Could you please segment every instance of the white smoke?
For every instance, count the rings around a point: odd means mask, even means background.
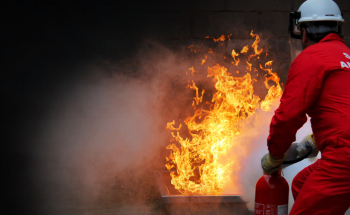
[[[167,122],[177,118],[180,111],[186,110],[182,105],[187,96],[185,89],[187,82],[182,80],[190,66],[180,53],[176,54],[162,46],[155,44],[150,44],[154,47],[144,56],[145,50],[140,48],[140,56],[136,57],[137,71],[135,77],[131,68],[126,69],[112,63],[103,66],[96,64],[81,67],[85,75],[61,84],[49,106],[46,120],[42,122],[35,141],[39,143],[35,153],[34,169],[38,176],[37,180],[43,202],[40,209],[43,214],[77,214],[86,213],[101,206],[99,202],[112,205],[120,204],[120,208],[129,207],[122,202],[128,201],[138,203],[145,206],[148,201],[156,201],[157,191],[152,169],[165,169],[165,148],[169,142],[170,136],[165,128]],[[178,82],[185,83],[179,87]],[[109,70],[117,70],[111,74]],[[184,63],[178,65],[179,60]]]
[[[145,204],[156,191],[155,182],[151,170],[164,168],[165,162],[165,156],[161,152],[169,142],[169,135],[165,129],[166,122],[178,119],[181,115],[186,115],[187,108],[191,109],[192,91],[186,91],[187,79],[184,75],[193,64],[193,59],[188,58],[180,52],[175,53],[161,46],[156,46],[151,50],[141,49],[138,59],[137,77],[131,78],[132,69],[123,69],[125,75],[121,75],[118,66],[110,66],[118,72],[106,75],[106,68],[99,66],[92,66],[81,68],[86,71],[87,76],[62,85],[50,106],[46,121],[42,123],[37,139],[38,145],[35,156],[35,168],[40,177],[36,186],[40,186],[44,203],[43,214],[87,214],[101,198],[112,194],[110,205],[120,204],[118,208],[122,210],[131,210],[127,204],[121,204],[123,199],[130,198],[141,203],[143,213],[153,210]],[[259,120],[255,120],[253,124],[234,141],[241,143],[228,154],[236,157],[238,151],[243,152],[241,161],[242,169],[239,175],[241,193],[251,209],[254,202],[255,183],[262,174],[260,159],[267,151],[266,140],[272,112],[259,112]],[[297,172],[310,163],[305,161],[284,170],[285,176],[289,183]],[[303,136],[311,132],[310,126],[308,122],[297,134],[297,141],[301,140]],[[202,57],[200,56],[194,60],[200,64]],[[224,191],[230,193],[229,184]],[[199,81],[212,83],[209,79]]]
[[[228,155],[237,156],[237,149],[239,148],[241,152],[243,147],[245,153],[239,156],[241,157],[240,161],[241,169],[239,173],[239,178],[238,189],[244,200],[247,201],[249,210],[254,211],[255,193],[255,185],[257,181],[263,174],[261,166],[261,159],[264,154],[268,153],[267,144],[267,139],[269,132],[270,123],[274,112],[265,112],[258,110],[254,121],[246,126],[242,133],[233,140],[235,143]],[[283,169],[283,174],[290,186],[295,175],[301,170],[315,161],[316,159],[307,159]],[[311,126],[309,120],[300,128],[296,135],[296,142],[301,141],[304,137],[312,132]],[[226,185],[224,192],[227,193],[232,193],[232,190],[235,190],[234,186]],[[289,211],[292,206],[294,201],[290,191],[289,200]],[[274,109],[278,108],[278,103],[274,103]]]
[[[71,87],[68,93],[61,99],[55,102],[47,123],[42,131],[42,145],[39,160],[43,162],[38,164],[42,173],[44,191],[50,206],[60,208],[54,208],[60,210],[69,199],[80,201],[85,205],[94,202],[105,183],[113,184],[118,173],[123,175],[123,169],[151,168],[150,163],[158,149],[166,139],[166,130],[160,127],[161,122],[156,101],[160,93],[150,85],[139,80],[129,80],[122,76],[116,76],[109,78],[102,78],[89,82],[78,82],[76,87]],[[54,197],[50,193],[55,193]]]

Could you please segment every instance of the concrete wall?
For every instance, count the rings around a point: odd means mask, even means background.
[[[138,35],[148,36],[160,40],[175,40],[183,38],[181,42],[177,42],[174,44],[181,46],[182,44],[186,45],[193,42],[193,40],[203,41],[205,36],[217,37],[223,34],[227,35],[232,33],[232,40],[236,43],[242,40],[249,38],[249,33],[252,29],[262,37],[262,43],[268,43],[273,59],[279,64],[274,70],[278,72],[282,82],[286,82],[286,75],[290,62],[288,35],[287,29],[288,25],[289,12],[298,9],[304,0],[279,1],[275,0],[260,1],[252,0],[241,1],[233,0],[226,0],[212,1],[206,0],[200,1],[195,0],[193,1],[164,1],[160,3],[156,1],[148,1],[137,6],[139,11],[129,17],[132,21],[127,23],[126,30],[124,36],[131,37]],[[336,0],[343,13],[346,20],[350,20],[350,2],[346,0]],[[346,44],[350,46],[350,28],[347,22],[343,25],[343,32]],[[230,54],[232,46],[228,45],[226,52]]]
[[[273,58],[278,62],[278,67],[274,69],[279,73],[282,82],[286,81],[286,71],[290,63],[288,36],[287,32],[289,12],[298,9],[304,0],[291,0],[287,1],[269,0],[264,1],[248,0],[219,0],[215,1],[211,0],[188,0],[170,1],[148,0],[150,1],[129,2],[125,1],[111,4],[108,8],[102,5],[90,5],[85,9],[86,15],[95,25],[90,22],[86,22],[85,25],[92,30],[100,30],[91,32],[95,37],[105,42],[97,47],[103,56],[121,58],[125,57],[125,50],[129,48],[131,54],[126,57],[133,56],[133,48],[137,49],[138,45],[146,38],[150,38],[162,42],[170,47],[177,47],[186,46],[190,44],[202,42],[206,36],[216,37],[231,34],[234,43],[249,38],[249,33],[252,29],[261,36],[262,42],[268,44]],[[336,0],[343,13],[346,20],[350,20],[350,2],[346,0]],[[346,44],[350,46],[350,28],[348,22],[343,25],[343,32]],[[226,52],[229,53],[232,46],[226,45]]]

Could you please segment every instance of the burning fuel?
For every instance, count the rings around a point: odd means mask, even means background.
[[[191,137],[184,137],[179,130],[184,126],[180,123],[177,127],[175,120],[166,124],[166,128],[171,132],[172,138],[172,143],[166,147],[171,151],[170,155],[166,159],[166,166],[172,178],[171,182],[180,193],[187,194],[216,194],[220,193],[227,182],[237,184],[239,179],[230,177],[232,171],[237,174],[240,170],[239,161],[239,156],[235,157],[231,157],[223,162],[221,158],[236,144],[233,139],[242,134],[244,124],[251,119],[256,116],[256,112],[259,108],[263,111],[271,111],[271,105],[282,95],[282,91],[277,74],[272,72],[272,60],[268,61],[261,65],[257,61],[264,49],[259,49],[258,45],[260,41],[260,37],[252,31],[251,36],[255,39],[251,46],[247,45],[239,51],[232,50],[232,64],[236,68],[231,72],[224,66],[218,64],[212,65],[207,64],[208,55],[202,61],[201,66],[208,66],[208,70],[207,77],[212,79],[214,83],[215,91],[211,97],[211,101],[206,101],[204,106],[203,97],[206,93],[205,89],[200,89],[193,80],[188,87],[196,92],[192,105],[194,109],[194,114],[187,117],[184,122]],[[265,86],[269,91],[262,101],[254,92],[254,84],[258,81],[252,77],[251,71],[255,72],[259,71],[265,74]],[[225,36],[223,35],[217,39],[214,38],[214,42],[225,41]],[[196,75],[197,69],[193,67],[189,69],[192,75]],[[245,71],[239,65],[246,62]],[[234,72],[237,74],[246,74],[240,77],[233,76]],[[210,48],[207,53],[213,53]],[[240,60],[240,58],[246,58],[247,60]],[[271,86],[271,82],[275,83]]]

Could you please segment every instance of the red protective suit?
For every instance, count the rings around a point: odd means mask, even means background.
[[[317,146],[321,153],[321,159],[303,170],[294,178],[292,186],[293,195],[296,199],[290,214],[343,214],[350,205],[350,50],[344,43],[341,37],[336,34],[329,34],[319,42],[306,48],[293,62],[289,71],[287,81],[280,105],[272,119],[270,127],[270,134],[268,138],[268,150],[274,156],[282,156],[288,149],[295,138],[296,131],[307,121],[306,113],[310,116],[312,128]]]

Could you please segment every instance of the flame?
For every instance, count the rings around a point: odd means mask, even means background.
[[[225,41],[225,35],[221,35],[220,37],[216,39],[214,38],[213,37],[214,42]]]
[[[224,35],[222,35],[218,38],[212,37],[213,41],[216,42],[220,42],[221,41],[222,42],[226,40],[226,36]],[[230,42],[232,34],[228,35],[227,36],[228,39]],[[203,38],[209,39],[211,37],[207,36]]]
[[[241,51],[241,53],[247,53],[249,49],[249,45],[246,46],[245,45]]]
[[[269,61],[265,63],[265,68],[268,66],[272,66],[273,61]]]
[[[258,43],[260,42],[260,38],[257,34],[253,34],[253,30],[251,33],[252,38],[253,37],[256,37],[256,39],[252,45],[252,47],[254,50],[254,54],[249,56],[248,60],[249,58],[249,61],[252,57],[257,56],[258,56],[258,60],[259,59],[259,55],[262,53],[263,49],[258,49]]]
[[[247,65],[246,69],[250,71],[251,71],[252,64],[247,61],[247,63],[246,61]]]
[[[253,34],[253,29],[250,34],[253,38],[254,36],[255,38],[256,34]]]
[[[226,162],[222,162],[221,158],[235,145],[234,137],[240,135],[246,122],[255,115],[256,111],[260,106],[263,111],[271,111],[271,104],[282,95],[282,91],[277,74],[272,72],[272,68],[266,68],[272,65],[272,61],[266,62],[264,68],[260,63],[257,67],[254,63],[250,62],[251,59],[257,60],[264,49],[258,49],[258,45],[260,38],[252,30],[251,35],[256,38],[252,45],[254,54],[248,55],[249,48],[248,45],[242,49],[241,54],[247,54],[247,73],[242,77],[234,77],[232,72],[228,72],[227,68],[218,64],[208,67],[208,72],[207,77],[212,79],[214,83],[215,91],[210,101],[204,102],[208,107],[204,109],[203,99],[206,91],[197,87],[194,81],[188,87],[196,92],[192,104],[194,110],[194,114],[187,117],[184,121],[190,136],[185,138],[180,135],[180,132],[183,127],[181,123],[175,128],[175,121],[169,122],[166,127],[171,133],[173,143],[165,147],[171,151],[170,155],[166,159],[166,168],[169,170],[177,170],[169,172],[172,178],[171,182],[178,191],[184,194],[219,194],[226,182],[237,183],[237,178],[230,178],[230,172],[234,171],[238,172],[240,168],[238,156],[231,158]],[[268,90],[268,93],[262,102],[257,95],[254,94],[253,85],[257,80],[252,78],[250,72],[253,67],[255,72],[259,70],[266,73],[264,83]],[[240,61],[239,54],[232,50],[233,64],[237,66]],[[276,85],[270,86],[269,81],[273,81]],[[240,72],[237,67],[234,71],[238,74]],[[207,57],[202,62],[202,66],[206,61]],[[194,68],[190,68],[193,75]]]
[[[190,68],[189,69],[191,72],[192,76],[194,76],[194,73],[199,71],[195,71],[194,67],[193,66]]]
[[[232,64],[236,65],[237,67],[240,61],[238,58],[236,61],[236,57],[240,55],[239,54],[238,52],[237,54],[233,48],[231,55],[233,58],[235,62],[232,62]]]
[[[207,56],[204,57],[206,58],[202,60],[201,64],[202,66],[205,62],[206,64]]]
[[[198,86],[197,88],[194,82],[194,81],[192,81],[192,85],[189,85],[188,87],[196,91],[196,97],[194,97],[194,101],[192,105],[192,107],[193,105],[195,109],[197,104],[198,105],[201,101],[202,103],[204,92],[205,94],[205,90],[203,88],[202,90],[202,94],[200,98],[199,95],[199,91]]]
[[[268,72],[267,76],[266,74],[264,83],[267,89],[269,89],[268,93],[265,98],[262,102],[261,105],[261,109],[264,111],[271,111],[271,107],[276,97],[281,97],[283,93],[279,83],[280,79],[277,74],[272,72],[272,68],[266,68],[266,66],[270,66],[272,65],[272,61],[268,61],[270,62],[265,63],[265,67],[264,69],[260,63],[260,68],[263,70]],[[277,84],[276,85],[270,86],[268,83],[270,80]]]

